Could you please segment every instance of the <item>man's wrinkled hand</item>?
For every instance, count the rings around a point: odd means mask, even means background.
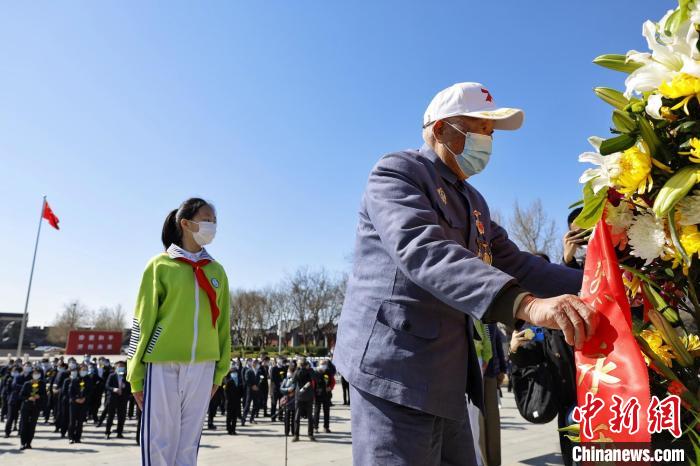
[[[596,313],[576,296],[572,295],[563,295],[557,297],[541,299],[530,296],[523,299],[516,314],[516,318],[524,320],[534,325],[563,331],[567,343],[580,350],[585,342],[594,334],[597,326],[598,317]]]

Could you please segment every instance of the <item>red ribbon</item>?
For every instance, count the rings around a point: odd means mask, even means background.
[[[606,403],[605,408],[600,411],[593,421],[593,427],[599,428],[592,437],[585,436],[582,428],[581,437],[582,442],[598,441],[603,438],[618,442],[649,442],[647,408],[650,402],[650,393],[648,373],[641,351],[632,333],[630,308],[607,224],[603,218],[599,222],[588,246],[581,299],[596,311],[600,319],[596,333],[575,355],[577,367],[578,396],[579,406],[584,404],[587,392],[591,392]],[[613,402],[613,394],[621,397],[625,402],[634,397],[640,403],[639,431],[632,433],[627,428],[616,434],[610,428],[613,414],[609,409]]]
[[[195,262],[179,256],[176,260],[190,265],[193,269],[199,286],[204,290],[208,297],[212,315],[212,325],[216,327],[216,322],[220,314],[220,311],[216,303],[216,293],[204,272],[202,268],[211,262],[210,260],[206,259]]]

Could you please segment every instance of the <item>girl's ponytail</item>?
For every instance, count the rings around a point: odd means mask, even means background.
[[[176,217],[179,209],[175,209],[169,213],[165,220],[162,231],[162,242],[166,250],[173,244],[180,245],[182,237],[182,233]]]

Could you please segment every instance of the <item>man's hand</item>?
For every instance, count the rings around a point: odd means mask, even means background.
[[[137,392],[133,392],[132,394],[139,408],[143,411],[143,391],[139,391]]]
[[[574,295],[563,295],[557,297],[540,299],[529,296],[523,299],[516,314],[516,318],[524,320],[538,326],[562,330],[567,343],[580,350],[585,342],[594,334],[597,324],[597,314]]]
[[[587,230],[570,230],[565,235],[563,239],[564,251],[563,260],[567,263],[571,262],[574,258],[577,251],[581,246],[587,244],[589,231]]]

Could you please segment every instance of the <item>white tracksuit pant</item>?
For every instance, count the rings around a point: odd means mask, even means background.
[[[208,408],[213,381],[215,361],[200,363],[148,363],[144,385],[144,406],[142,418],[140,435],[142,466],[196,466],[203,421]]]

